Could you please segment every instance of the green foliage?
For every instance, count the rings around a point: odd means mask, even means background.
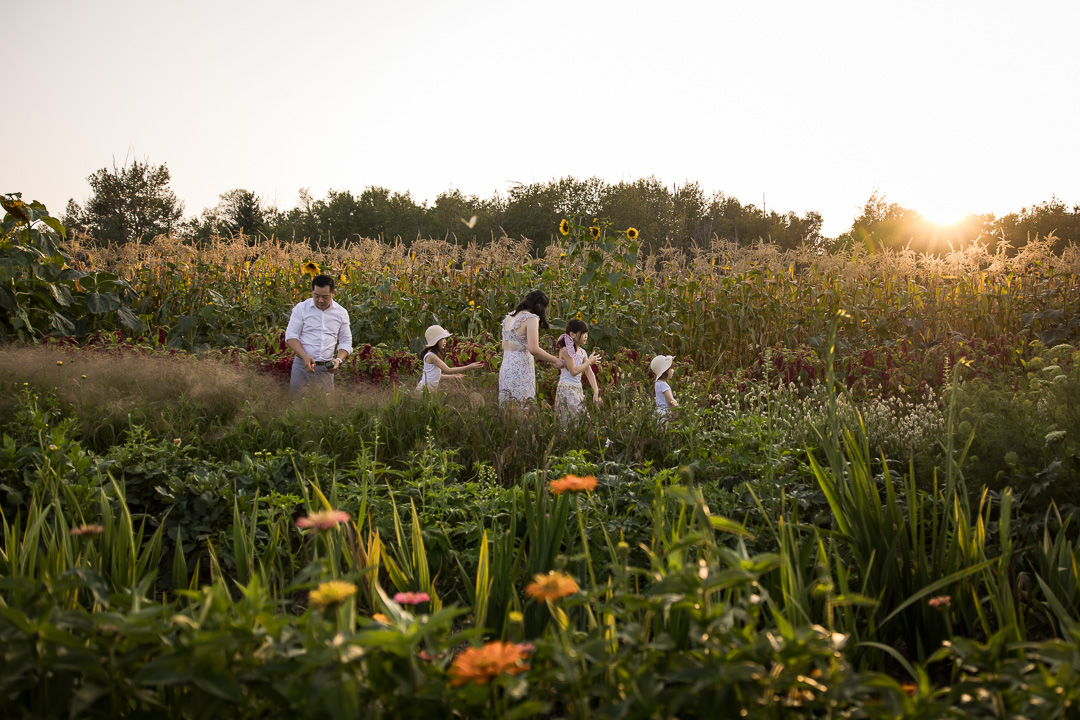
[[[1072,345],[1064,344],[1049,348],[1036,344],[1033,357],[1024,363],[1024,373],[1015,378],[1011,387],[999,382],[976,380],[959,388],[958,399],[961,432],[974,433],[969,462],[971,472],[995,489],[1010,486],[1023,491],[1028,502],[1035,508],[1045,507],[1050,501],[1074,506],[1080,486],[1080,396],[1080,354]]]
[[[134,293],[125,280],[106,272],[88,273],[69,266],[71,259],[62,245],[67,231],[39,202],[23,203],[20,193],[1,196],[5,214],[0,230],[0,337],[32,340],[47,335],[84,337],[96,329],[122,326],[137,332],[146,329],[144,324],[128,305]]]

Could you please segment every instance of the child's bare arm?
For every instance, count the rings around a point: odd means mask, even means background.
[[[593,393],[593,399],[595,403],[600,403],[600,398],[598,386],[593,367],[590,366],[586,369],[585,374]]]

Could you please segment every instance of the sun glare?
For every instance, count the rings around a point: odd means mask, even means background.
[[[954,206],[950,207],[947,203],[930,203],[924,208],[920,206],[918,209],[919,213],[928,221],[938,226],[945,227],[955,225],[966,218],[969,213]]]

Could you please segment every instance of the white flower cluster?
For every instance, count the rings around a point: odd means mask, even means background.
[[[931,391],[923,400],[917,401],[898,397],[854,399],[846,395],[837,396],[836,412],[842,425],[853,430],[862,423],[871,451],[882,452],[889,458],[905,460],[912,455],[931,450],[934,442],[944,434],[946,427],[945,411],[941,400]],[[757,416],[771,429],[776,441],[785,445],[816,446],[827,432],[830,424],[830,404],[825,386],[820,384],[809,389],[799,388],[793,384],[776,389],[759,382],[750,386],[745,393],[718,398],[715,408],[726,418]]]

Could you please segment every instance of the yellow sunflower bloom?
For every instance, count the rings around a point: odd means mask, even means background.
[[[597,226],[591,226],[589,229],[594,239],[598,239],[600,235],[601,229]]]
[[[559,227],[560,233],[564,236],[569,234],[571,228],[570,224],[567,219],[563,219],[560,223]]]
[[[626,232],[628,239],[633,240],[637,239],[639,234],[637,228],[629,227]]]

